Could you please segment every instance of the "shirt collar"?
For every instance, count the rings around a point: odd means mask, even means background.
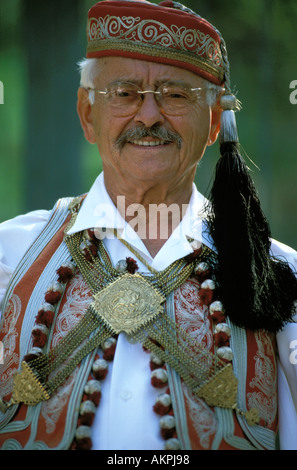
[[[71,229],[67,232],[70,235],[77,232],[96,227],[113,228],[123,229],[125,225],[125,222],[116,208],[105,187],[103,171],[97,178],[83,202],[78,214],[75,222]]]

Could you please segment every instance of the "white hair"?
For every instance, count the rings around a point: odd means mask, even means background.
[[[224,89],[222,88],[224,87],[215,84],[206,80],[206,88],[207,86],[206,98],[207,104],[211,107],[212,107],[216,104],[218,99],[222,94]]]
[[[94,58],[90,59],[86,58],[81,60],[78,64],[80,75],[80,86],[89,89],[95,88],[94,82],[96,77],[100,70],[100,63],[98,59]],[[91,104],[93,105],[95,100],[95,93],[93,90],[89,90],[89,99]]]
[[[99,62],[99,60],[95,58],[91,58],[91,59],[86,58],[84,59],[83,59],[77,64],[79,68],[80,76],[80,83],[82,87],[87,88],[93,88],[94,86],[94,81],[96,76],[99,72],[100,67]]]
[[[100,64],[99,59],[93,58],[85,58],[78,63],[81,78],[80,81],[80,85],[86,89],[91,88],[89,89],[95,88],[94,81],[100,70]],[[206,97],[207,103],[211,107],[215,105],[219,96],[221,95],[223,90],[221,86],[216,85],[212,83],[207,80],[205,80],[207,88],[207,93]],[[95,94],[93,90],[90,90],[89,97],[90,103],[94,105]]]

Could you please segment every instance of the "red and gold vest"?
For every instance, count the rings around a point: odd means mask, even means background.
[[[231,345],[234,357],[232,361],[234,372],[238,380],[238,404],[241,410],[257,409],[260,416],[260,423],[250,427],[242,415],[228,409],[208,406],[203,400],[193,396],[175,371],[168,368],[170,394],[172,399],[177,435],[183,450],[274,449],[277,429],[277,376],[274,337],[262,331],[246,331],[231,324]],[[49,283],[57,278],[56,270],[71,257],[63,239],[65,229],[70,219],[68,207],[71,200],[67,198],[59,200],[46,227],[25,255],[15,272],[7,290],[3,305],[0,335],[4,351],[4,364],[0,366],[0,397],[6,401],[10,399],[12,392],[13,373],[19,369],[21,361],[30,348],[32,339],[31,335],[38,309],[44,298],[44,294]],[[55,449],[70,450],[76,430],[79,410],[84,388],[89,376],[96,350],[88,355],[50,399],[35,406],[14,405],[4,413],[0,413],[0,449]],[[189,279],[167,299],[166,308],[178,324],[202,341],[210,350],[213,346],[213,327],[211,317],[207,316],[197,301],[200,285],[195,279]],[[53,330],[49,339],[50,347],[54,347],[85,313],[92,299],[91,292],[79,272],[68,282],[57,310]]]

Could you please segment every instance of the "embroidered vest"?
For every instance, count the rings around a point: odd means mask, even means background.
[[[238,404],[241,410],[256,408],[260,416],[260,423],[249,427],[243,415],[228,409],[208,406],[202,399],[193,396],[175,371],[167,367],[168,381],[176,425],[177,436],[184,450],[274,449],[277,426],[277,390],[276,363],[274,337],[264,332],[250,332],[229,324],[231,331],[231,347],[234,356],[232,361],[234,372],[238,380]],[[67,198],[57,201],[48,224],[21,261],[12,278],[2,305],[2,315],[0,335],[4,350],[4,364],[0,366],[0,397],[6,401],[10,399],[12,392],[13,373],[19,369],[22,359],[31,347],[31,335],[38,309],[43,301],[45,292],[50,281],[56,280],[58,268],[71,257],[63,240],[64,231],[70,220],[69,205],[72,200]],[[53,449],[70,450],[76,430],[80,405],[96,352],[96,350],[87,355],[66,381],[49,400],[34,406],[14,405],[4,413],[0,413],[0,449]],[[199,303],[200,284],[194,279],[190,279],[166,299],[166,312],[180,325],[197,338],[209,349],[213,349],[214,327],[209,315],[205,317],[205,312]],[[91,292],[79,272],[68,283],[56,310],[54,325],[47,343],[53,348],[78,321],[84,314],[92,300]]]

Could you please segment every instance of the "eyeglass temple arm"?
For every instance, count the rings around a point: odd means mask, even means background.
[[[150,93],[155,94],[161,94],[161,92],[160,91],[148,90],[140,90],[136,92],[141,95]],[[105,95],[109,92],[105,91],[102,91],[97,89],[91,88],[87,88],[87,90],[92,91],[93,91],[99,94],[103,94]],[[191,91],[200,91],[203,89],[201,88],[191,88]]]
[[[136,92],[139,94],[145,94],[150,93],[157,94],[161,94],[161,92],[160,91],[148,90],[140,90]],[[199,91],[203,89],[201,88],[192,88],[189,90],[194,91]]]

